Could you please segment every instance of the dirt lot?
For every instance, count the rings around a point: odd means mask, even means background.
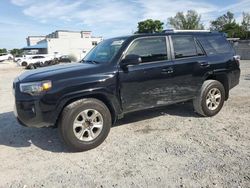
[[[113,128],[105,142],[97,148],[83,153],[69,153],[60,140],[57,129],[37,129],[21,127],[16,121],[12,111],[14,103],[11,89],[13,79],[24,70],[13,63],[0,63],[0,171],[0,187],[130,187],[250,187],[250,68],[250,62],[242,61],[241,65],[242,73],[240,84],[230,92],[230,98],[225,104],[222,110],[217,116],[210,118],[201,118],[194,113],[190,103],[174,105],[156,110],[149,110],[128,115]]]

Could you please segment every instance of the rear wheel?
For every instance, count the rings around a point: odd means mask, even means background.
[[[49,65],[49,61],[45,61],[44,64],[44,66],[48,66]]]
[[[199,114],[203,116],[208,116],[208,117],[216,115],[221,109],[223,106],[225,98],[225,90],[223,85],[219,82],[215,80],[206,80],[203,84],[200,91],[198,95],[193,101],[194,110]]]
[[[102,143],[105,139],[110,131],[111,123],[111,115],[109,109],[100,101],[96,99],[83,99],[72,103],[67,106],[63,111],[61,116],[60,123],[59,127],[61,135],[64,141],[71,150],[76,151],[85,151],[96,147]]]
[[[36,66],[34,64],[30,64],[26,67],[29,69],[36,69]]]

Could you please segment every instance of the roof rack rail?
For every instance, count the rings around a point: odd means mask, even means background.
[[[179,30],[171,29],[167,29],[163,31],[163,33],[167,33],[172,32],[176,33],[179,32],[213,32],[210,30]]]

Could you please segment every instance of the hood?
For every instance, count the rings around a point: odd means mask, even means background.
[[[96,64],[82,63],[72,63],[68,64],[62,64],[50,66],[49,67],[39,68],[34,70],[30,70],[25,72],[18,77],[19,81],[24,82],[28,82],[39,81],[48,79],[52,79],[55,77],[61,76],[65,77],[69,76],[73,76],[80,72],[88,73],[92,72],[90,70],[94,69],[98,66]]]

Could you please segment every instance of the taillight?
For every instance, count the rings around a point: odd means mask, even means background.
[[[236,55],[233,57],[238,66],[240,66],[240,56],[238,55]]]

